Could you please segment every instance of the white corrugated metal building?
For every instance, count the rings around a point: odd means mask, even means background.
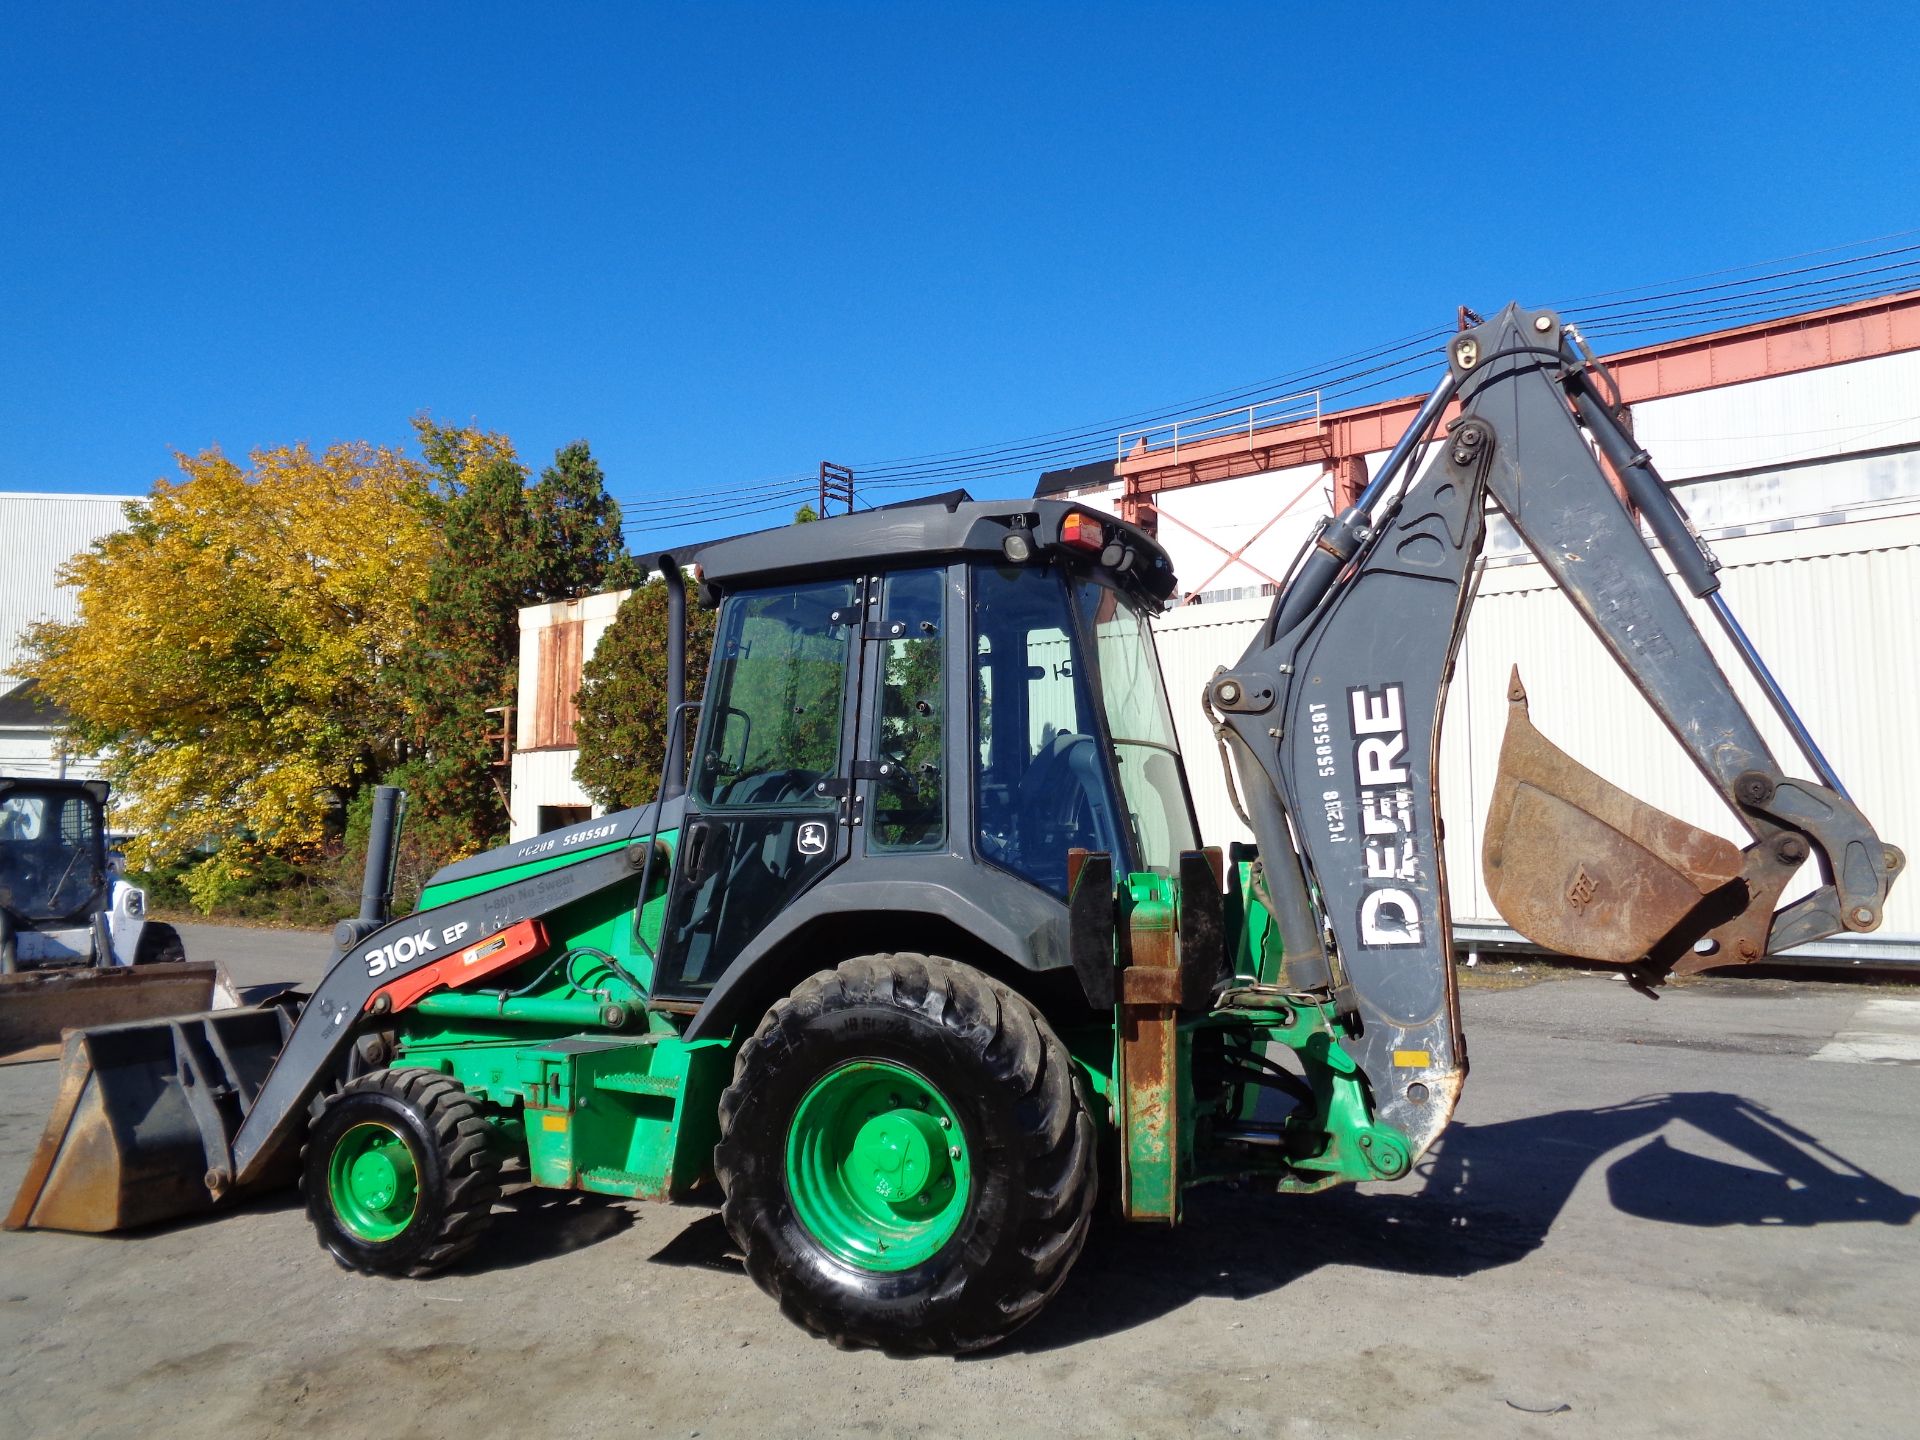
[[[1888,841],[1920,851],[1920,796],[1910,756],[1920,665],[1906,629],[1920,599],[1920,347],[1803,368],[1634,402],[1633,427],[1723,563],[1725,593],[1851,792]],[[1449,698],[1442,748],[1442,805],[1452,823],[1446,844],[1457,928],[1464,943],[1498,942],[1504,931],[1479,874],[1478,845],[1504,725],[1507,672],[1520,665],[1540,730],[1585,765],[1680,818],[1738,839],[1743,833],[1538,565],[1497,518],[1487,545],[1488,564]],[[1174,608],[1156,628],[1206,842],[1247,838],[1233,812],[1197,698],[1214,668],[1234,662],[1270,602],[1262,594],[1329,508],[1331,490],[1324,466],[1307,464],[1154,493],[1160,536],[1184,582],[1208,602]],[[552,746],[515,761],[515,836],[538,829],[540,806],[581,803],[567,754]],[[1890,951],[1920,959],[1920,884],[1896,887],[1881,932],[1849,954]],[[1789,772],[1810,774],[1719,633],[1703,622],[1703,632]],[[521,737],[526,744],[530,668],[541,641],[523,638]],[[1117,510],[1121,484],[1070,492]],[[524,613],[537,637],[551,606]]]
[[[1736,536],[1706,532],[1721,561],[1724,591],[1840,776],[1882,834],[1896,844],[1920,835],[1920,798],[1910,757],[1912,704],[1920,692],[1920,651],[1899,639],[1899,622],[1920,600],[1920,489],[1902,512]],[[1489,566],[1462,647],[1443,725],[1441,780],[1442,811],[1453,820],[1446,843],[1456,925],[1464,936],[1503,930],[1480,875],[1478,847],[1504,733],[1508,674],[1517,663],[1526,682],[1534,722],[1555,744],[1611,781],[1689,822],[1736,839],[1741,833],[1710,788],[1536,562]],[[1258,599],[1176,608],[1156,629],[1204,836],[1211,844],[1251,838],[1234,815],[1198,696],[1216,666],[1233,663],[1266,615],[1270,601]],[[1703,628],[1709,643],[1787,770],[1805,775],[1788,738],[1716,628]],[[1896,886],[1879,939],[1920,953],[1920,893]],[[1783,897],[1790,901],[1811,887],[1805,879]]]
[[[0,535],[7,536],[8,562],[0,582],[0,775],[90,777],[96,773],[88,758],[67,756],[54,737],[61,716],[34,700],[32,677],[24,672],[20,641],[29,626],[44,619],[71,620],[78,614],[75,592],[57,584],[61,566],[100,537],[125,527],[124,507],[133,497],[17,492],[0,493]]]

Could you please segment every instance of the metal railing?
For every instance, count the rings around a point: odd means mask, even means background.
[[[1309,422],[1318,427],[1322,420],[1321,391],[1315,389],[1232,410],[1121,432],[1117,438],[1117,459],[1125,460],[1132,447],[1139,446],[1178,458],[1182,447],[1244,436],[1249,449],[1253,448],[1258,430]],[[1156,436],[1167,438],[1156,446]]]

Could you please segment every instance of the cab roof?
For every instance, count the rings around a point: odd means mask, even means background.
[[[784,581],[877,569],[901,561],[916,562],[976,555],[1009,559],[1005,545],[1015,532],[1024,534],[1036,562],[1042,554],[1067,557],[1159,606],[1175,591],[1175,575],[1167,554],[1147,532],[1082,503],[1030,498],[980,502],[959,492],[713,541],[648,557],[658,566],[697,564],[704,598],[711,605],[728,592]],[[1062,525],[1072,513],[1098,520],[1106,544],[1093,551],[1063,542]]]
[[[104,806],[110,793],[109,783],[105,780],[18,776],[0,776],[0,799],[11,793],[60,795],[87,794]]]

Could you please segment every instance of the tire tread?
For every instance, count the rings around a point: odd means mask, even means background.
[[[431,1236],[406,1264],[390,1269],[346,1254],[328,1240],[325,1225],[330,1218],[330,1205],[324,1189],[307,1180],[308,1147],[302,1147],[302,1170],[307,1212],[323,1245],[343,1267],[368,1274],[424,1278],[454,1263],[472,1250],[490,1221],[492,1209],[500,1196],[500,1158],[491,1145],[492,1126],[473,1097],[453,1078],[424,1067],[374,1070],[351,1081],[327,1102],[329,1107],[357,1094],[376,1093],[398,1099],[415,1112],[439,1153],[445,1176],[443,1211]]]
[[[860,956],[809,977],[770,1009],[736,1055],[733,1079],[720,1101],[721,1140],[715,1151],[715,1171],[724,1195],[722,1216],[743,1253],[749,1274],[794,1322],[841,1348],[963,1352],[994,1345],[1039,1312],[1058,1290],[1085,1243],[1093,1212],[1096,1186],[1093,1121],[1065,1046],[1025,998],[971,967],[938,956],[900,952]],[[751,1195],[739,1183],[746,1156],[732,1136],[736,1120],[782,1059],[799,1045],[806,1025],[827,1011],[866,1006],[904,1010],[941,1027],[973,1053],[985,1080],[1010,1093],[1026,1137],[1025,1194],[1017,1231],[1005,1240],[1030,1263],[1030,1284],[974,1308],[956,1303],[969,1273],[957,1266],[929,1296],[929,1309],[948,1318],[910,1334],[869,1335],[845,1318],[844,1307],[820,1304],[804,1284],[787,1284],[777,1262],[772,1219],[764,1196]]]

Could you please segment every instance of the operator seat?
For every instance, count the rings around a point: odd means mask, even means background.
[[[1094,735],[1062,730],[1043,742],[1019,783],[1016,821],[1022,867],[1034,879],[1064,893],[1068,848],[1115,852],[1118,848],[1118,835],[1099,774],[1100,747]]]

